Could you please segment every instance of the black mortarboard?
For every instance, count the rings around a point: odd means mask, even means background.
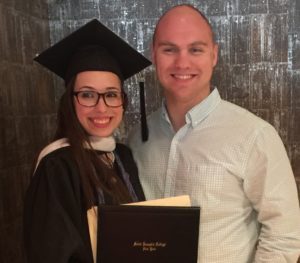
[[[44,51],[34,59],[36,61],[56,74],[65,80],[66,85],[71,78],[80,72],[90,70],[109,71],[118,75],[122,81],[127,79],[148,66],[152,63],[133,48],[116,34],[102,24],[96,19],[94,19],[89,22],[60,41]]]
[[[151,62],[122,39],[102,24],[96,18],[89,22],[43,52],[33,59],[64,79],[66,84],[70,81],[70,79],[78,73],[84,71],[94,70],[99,71],[107,71],[112,72],[119,76],[122,82],[152,64]],[[142,140],[147,142],[148,136],[148,130],[146,118],[144,95],[144,82],[139,83],[140,88]]]

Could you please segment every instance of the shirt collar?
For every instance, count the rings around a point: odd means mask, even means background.
[[[163,119],[164,120],[170,125],[172,126],[171,122],[168,115],[168,111],[167,111],[165,99],[163,99],[162,104],[161,111],[161,115]]]
[[[221,100],[219,93],[217,89],[218,88],[214,88],[208,97],[207,97],[202,101],[196,105],[188,112],[187,113],[185,117],[186,121],[187,124],[191,124],[193,128],[194,128],[206,118],[216,107],[220,102]]]
[[[199,103],[186,113],[185,118],[187,124],[192,124],[190,125],[194,128],[206,118],[216,107],[220,102],[221,98],[217,88],[214,88],[208,97],[207,97]],[[164,120],[168,122],[168,124],[172,126],[169,118],[165,103],[165,101],[163,101],[162,108],[162,116]]]

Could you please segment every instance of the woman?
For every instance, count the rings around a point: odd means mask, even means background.
[[[124,80],[146,67],[151,63],[126,43],[96,20],[93,20],[44,52],[35,59],[65,80],[66,89],[61,99],[58,112],[58,125],[54,141],[41,152],[35,166],[34,174],[26,195],[24,214],[24,225],[25,249],[29,263],[42,262],[61,263],[70,262],[96,262],[97,224],[97,204],[120,204],[144,200],[144,195],[137,174],[137,170],[130,150],[124,145],[116,143],[112,135],[121,122],[127,100],[122,86]]]

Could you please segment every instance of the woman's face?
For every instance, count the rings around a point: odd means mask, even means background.
[[[106,137],[110,136],[121,123],[123,114],[123,106],[119,106],[122,104],[121,88],[121,82],[118,76],[114,73],[102,71],[85,71],[77,74],[74,87],[74,92],[80,92],[74,98],[75,111],[78,119],[82,126],[90,136]],[[100,97],[97,104],[98,93],[106,93],[105,95]],[[112,105],[117,107],[106,106],[106,104]],[[106,103],[105,104],[104,97],[105,96]],[[94,104],[97,105],[90,106]],[[82,104],[87,106],[80,105]]]

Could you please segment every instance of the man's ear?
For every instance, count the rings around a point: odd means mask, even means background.
[[[213,57],[214,55],[213,60],[213,66],[215,67],[218,61],[218,52],[219,48],[218,44],[214,44],[213,51]]]

